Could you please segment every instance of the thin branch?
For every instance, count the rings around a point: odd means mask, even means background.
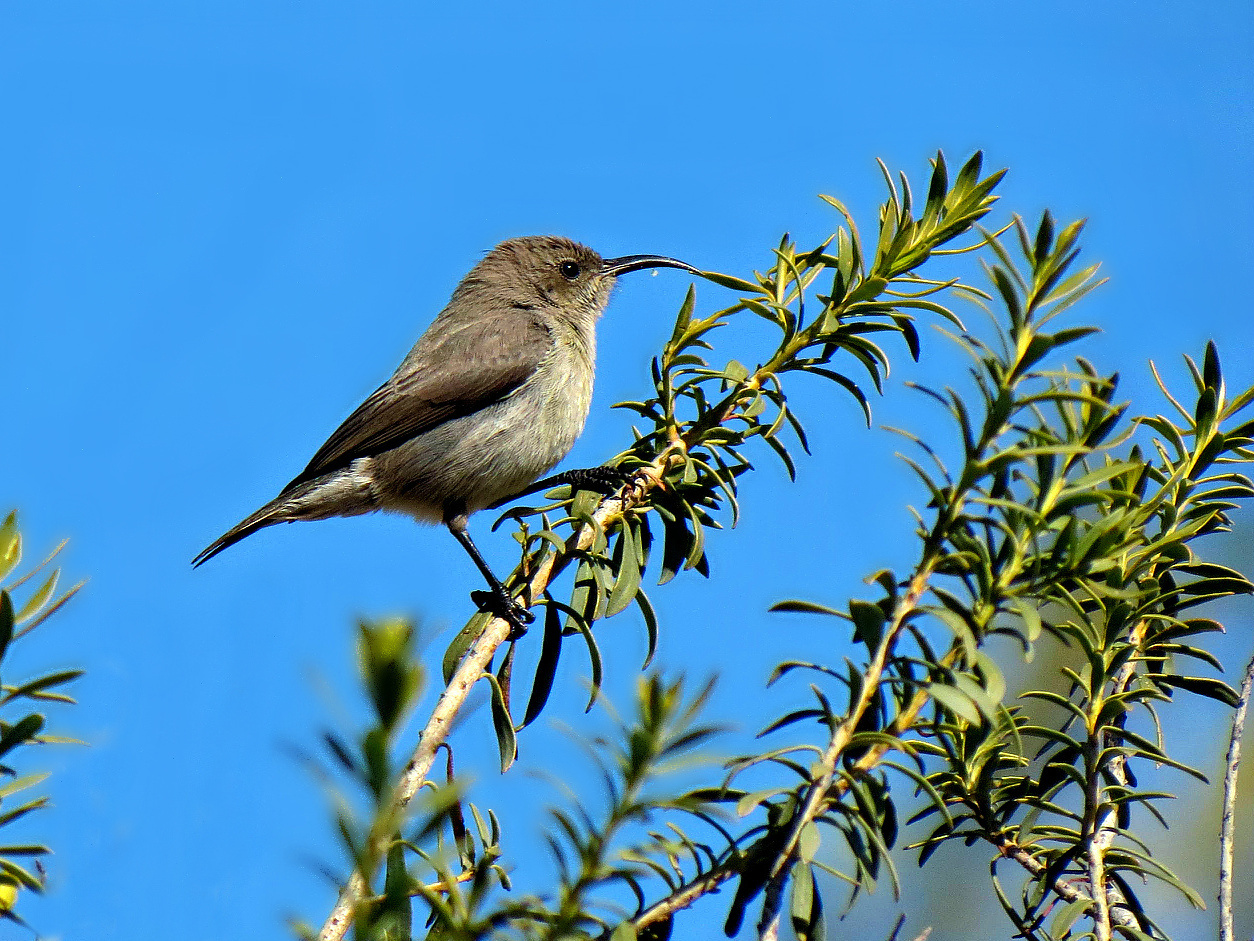
[[[907,616],[913,611],[925,591],[930,572],[926,565],[911,580],[910,589],[898,604],[891,623],[865,673],[861,693],[855,706],[834,731],[821,761],[822,773],[811,785],[803,809],[793,823],[788,839],[776,858],[770,873],[773,879],[785,869],[794,854],[804,828],[814,820],[826,804],[840,758],[879,690],[880,681],[898,637],[905,624]]]
[[[1086,748],[1085,770],[1087,778],[1085,796],[1085,819],[1086,829],[1090,828],[1091,835],[1087,842],[1087,865],[1092,905],[1089,913],[1094,923],[1096,941],[1110,941],[1111,935],[1110,909],[1105,891],[1106,881],[1104,861],[1105,851],[1110,842],[1111,831],[1108,822],[1109,811],[1104,815],[1099,812],[1103,793],[1098,763],[1105,737],[1105,733],[1099,730],[1095,739],[1088,741]]]
[[[677,889],[669,895],[652,905],[631,922],[637,930],[670,917],[676,912],[688,907],[704,895],[714,891],[723,883],[735,877],[738,873],[738,863],[732,858]]]
[[[1220,841],[1220,892],[1219,896],[1221,941],[1234,941],[1232,881],[1234,856],[1235,824],[1238,772],[1240,760],[1241,744],[1251,691],[1254,686],[1254,657],[1247,665],[1234,718],[1224,782],[1224,797]]]
[[[1004,857],[1017,863],[1033,876],[1039,879],[1047,870],[1047,866],[1025,849],[1002,833],[992,835],[990,841]],[[1076,888],[1074,883],[1058,876],[1050,886],[1055,894],[1068,903],[1083,900],[1092,903],[1092,898]]]
[[[444,743],[472,688],[485,672],[499,647],[507,640],[513,626],[502,618],[493,618],[470,646],[438,700],[393,794],[391,807],[398,811],[406,807],[425,782],[439,747]],[[620,493],[602,499],[594,515],[602,529],[618,519],[629,508],[642,502],[649,491],[659,484],[670,458],[666,452],[648,466],[637,471],[631,482]],[[363,873],[355,871],[341,891],[318,936],[318,941],[342,941],[352,923],[355,909],[369,890]],[[586,551],[595,541],[596,527],[585,525],[568,539],[565,553],[546,553],[531,580],[527,597],[539,597],[577,551]]]
[[[1088,914],[1094,919],[1098,941],[1110,941],[1112,924],[1137,930],[1138,924],[1117,884],[1105,877],[1105,855],[1113,844],[1118,831],[1117,809],[1109,804],[1104,811],[1100,811],[1105,792],[1101,785],[1100,773],[1095,770],[1090,773],[1090,806],[1094,815],[1092,835],[1088,847],[1088,864],[1093,904]],[[1124,663],[1112,681],[1108,698],[1125,693],[1133,680],[1139,657],[1131,656]],[[1126,756],[1120,755],[1110,761],[1106,770],[1120,787],[1129,787]],[[1149,623],[1142,618],[1133,628],[1126,642],[1141,651]],[[1094,759],[1109,745],[1106,732],[1099,731],[1098,738],[1090,743]]]
[[[723,883],[738,875],[740,862],[736,857],[732,857],[670,893],[637,916],[632,923],[637,930],[670,917],[677,911],[688,907],[701,897],[714,891]],[[834,780],[832,775],[827,775],[827,786],[811,792],[811,798],[816,793],[832,798],[839,798],[848,790],[850,781],[863,776],[876,767],[890,748],[887,744],[877,742],[867,748],[866,752],[854,763],[851,774]],[[928,694],[920,689],[905,708],[899,711],[885,731],[890,735],[900,738],[912,727],[929,700]],[[903,601],[903,607],[900,611],[901,623],[920,598],[927,580],[920,572],[911,582],[911,591]],[[956,649],[950,651],[940,662],[943,667],[952,664],[957,654]],[[834,734],[833,741],[841,734],[842,723]],[[801,829],[795,828],[792,835],[798,836]],[[782,851],[777,859],[786,859]]]
[[[669,442],[650,464],[637,469],[630,485],[600,502],[594,515],[595,525],[583,526],[565,542],[564,552],[541,549],[526,561],[540,560],[530,580],[529,598],[540,598],[554,578],[576,557],[593,545],[598,533],[644,502],[649,492],[662,484],[667,471],[688,449],[704,444],[710,433],[752,402],[758,401],[757,391],[808,346],[820,341],[828,318],[820,317],[803,330],[791,333],[767,363],[730,389],[721,402],[706,410],[680,434],[671,400],[658,403],[666,412]],[[469,692],[509,634],[512,626],[500,619],[492,619],[470,646],[437,704],[414,753],[393,794],[393,810],[401,811],[418,791],[432,767],[435,750],[445,741],[452,723],[464,705]],[[911,263],[903,265],[895,252],[876,260],[878,266],[869,280],[859,261],[857,281],[865,297],[854,294],[825,310],[829,317],[846,308],[855,308],[918,265],[939,245],[954,237],[941,228],[921,235],[902,250],[910,253]],[[319,935],[319,941],[341,941],[352,922],[354,910],[367,891],[373,873],[354,872]],[[813,820],[829,791],[842,795],[847,784],[833,781],[836,762],[856,727],[856,720],[847,720],[836,734],[842,739],[828,748],[832,757],[822,781],[814,783],[808,796],[806,814]],[[783,256],[792,272],[792,290],[784,291],[790,280],[781,275],[775,301],[779,306],[802,302],[805,289],[827,264],[818,265],[804,277]],[[979,184],[977,200],[953,211],[966,226],[985,216],[995,199],[988,192],[1000,177],[998,173]],[[894,641],[903,626],[908,607],[894,624],[892,638],[876,652],[874,679],[867,683],[858,717],[869,707]],[[775,869],[777,874],[795,851],[804,821],[800,818]],[[838,202],[826,197],[848,219],[856,253],[861,253],[855,224]],[[918,602],[927,574],[912,584],[910,606]],[[871,760],[872,766],[887,749],[881,747]],[[665,372],[664,392],[669,392],[670,371]],[[926,698],[911,703],[921,711]],[[743,309],[743,302],[729,310]],[[967,165],[978,167],[978,160]]]

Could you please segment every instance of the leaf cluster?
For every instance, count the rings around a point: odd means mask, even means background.
[[[565,639],[578,636],[589,657],[594,703],[604,667],[594,634],[598,621],[635,605],[643,614],[651,658],[661,626],[642,587],[648,573],[664,584],[686,568],[708,574],[707,533],[738,517],[738,483],[759,453],[773,453],[792,474],[796,449],[807,450],[805,426],[786,398],[793,372],[826,379],[865,409],[890,372],[885,338],[898,337],[916,359],[922,351],[916,317],[935,318],[970,361],[963,385],[917,389],[943,411],[945,429],[900,430],[924,497],[914,516],[919,556],[906,570],[871,573],[871,594],[838,607],[806,599],[783,602],[775,609],[834,618],[849,639],[829,663],[785,662],[770,682],[810,677],[806,703],[792,705],[763,731],[763,748],[730,761],[724,775],[688,792],[653,788],[675,758],[713,735],[678,684],[642,682],[633,719],[594,745],[607,798],[599,812],[583,794],[554,814],[549,843],[558,870],[552,895],[511,898],[496,817],[471,810],[478,836],[468,836],[449,757],[449,799],[425,816],[406,813],[378,787],[373,856],[349,844],[357,873],[373,873],[385,858],[401,925],[415,896],[426,901],[429,937],[668,938],[681,910],[732,882],[724,928],[733,935],[753,913],[760,937],[773,937],[784,919],[801,940],[825,937],[824,889],[833,877],[850,886],[850,904],[885,877],[897,889],[894,851],[906,825],[930,827],[913,846],[921,866],[952,840],[991,847],[992,890],[1022,937],[1076,938],[1084,919],[1098,939],[1166,937],[1138,895],[1143,879],[1165,881],[1198,905],[1197,895],[1154,858],[1138,828],[1146,820],[1166,822],[1168,794],[1137,783],[1143,768],[1160,765],[1197,775],[1171,756],[1161,719],[1180,693],[1235,703],[1232,687],[1196,668],[1221,666],[1203,643],[1220,626],[1197,606],[1254,589],[1244,574],[1204,559],[1198,541],[1229,531],[1232,512],[1254,489],[1242,466],[1254,458],[1254,422],[1240,418],[1254,390],[1229,395],[1215,346],[1187,362],[1194,386],[1187,398],[1164,390],[1172,415],[1139,415],[1118,399],[1119,375],[1103,373],[1074,350],[1095,328],[1063,324],[1060,316],[1102,283],[1096,265],[1078,265],[1081,222],[1059,227],[1047,212],[1033,229],[1019,219],[962,247],[949,244],[988,214],[1000,173],[982,178],[978,154],[951,181],[943,157],[936,157],[921,207],[905,178],[890,178],[873,248],[840,202],[825,196],[845,221],[827,241],[804,251],[785,236],[766,269],[747,279],[707,271],[704,278],[741,295],[734,305],[700,318],[691,290],[652,369],[652,395],[623,405],[640,417],[633,444],[613,460],[631,480],[614,493],[553,491],[547,503],[510,509],[523,558],[510,583],[544,611],[538,659],[520,722],[513,701],[516,643],[486,645],[488,615],[474,616],[444,654],[444,680],[488,683],[502,769],[515,761],[518,735],[546,706]],[[1045,643],[1062,650],[1055,683],[1008,702],[1005,664],[987,643],[1000,634],[1030,658]],[[755,367],[716,358],[713,340],[748,314],[774,325],[774,340]],[[979,256],[988,288],[918,272],[948,256]],[[992,331],[969,331],[949,305],[956,296],[983,308]],[[445,850],[432,852],[401,831],[418,825]],[[441,735],[450,718],[443,715],[422,734]]]
[[[936,447],[905,431],[924,459],[908,458],[930,498],[917,519],[921,556],[908,576],[877,572],[871,579],[884,593],[875,601],[852,600],[843,611],[806,601],[777,606],[847,619],[866,659],[839,669],[815,664],[784,663],[776,676],[802,668],[816,675],[815,706],[783,715],[767,732],[816,721],[829,732],[826,747],[807,743],[748,756],[732,772],[769,762],[795,781],[748,793],[726,789],[740,811],[763,810],[766,820],[751,834],[758,862],[735,870],[741,883],[728,928],[735,929],[749,898],[764,893],[761,927],[779,910],[781,885],[792,879],[791,917],[801,937],[815,936],[814,871],[821,824],[834,831],[853,868],[839,874],[857,890],[869,889],[885,869],[896,884],[889,852],[900,832],[890,776],[901,775],[925,800],[913,819],[940,818],[919,845],[921,863],[949,839],[992,844],[995,892],[1023,937],[1062,938],[1081,915],[1095,920],[1099,938],[1117,927],[1128,937],[1163,937],[1134,888],[1145,879],[1165,881],[1200,906],[1200,898],[1157,861],[1129,828],[1134,807],[1166,823],[1156,805],[1170,795],[1138,787],[1135,765],[1168,765],[1199,775],[1168,756],[1159,714],[1179,689],[1234,705],[1237,694],[1219,678],[1193,675],[1186,663],[1220,664],[1195,638],[1220,627],[1189,612],[1203,602],[1254,590],[1243,574],[1201,559],[1192,546],[1202,536],[1228,531],[1234,501],[1254,496],[1254,486],[1232,466],[1250,460],[1254,423],[1237,421],[1254,389],[1228,399],[1215,346],[1208,345],[1200,368],[1189,358],[1197,402],[1189,409],[1167,394],[1179,417],[1127,417],[1127,405],[1115,402],[1118,375],[1101,376],[1084,358],[1053,362],[1093,328],[1053,328],[1052,320],[1096,285],[1096,265],[1073,272],[1081,224],[1058,231],[1048,213],[1033,234],[1017,219],[1018,267],[999,238],[986,236],[993,260],[985,266],[1005,313],[992,344],[965,333],[953,337],[971,357],[971,392],[920,389],[946,411],[961,445],[959,466],[947,468]],[[1024,697],[1052,703],[1062,716],[1057,726],[1031,722],[1021,707],[1006,705],[1003,671],[982,646],[991,634],[1013,635],[1029,654],[1046,631],[1073,656],[1061,669],[1067,693],[1030,689]],[[1011,860],[1027,875],[1016,901],[1004,890],[995,870]],[[1066,917],[1043,918],[1061,896]]]
[[[720,730],[697,721],[711,690],[709,685],[690,696],[682,680],[668,683],[654,675],[639,683],[633,716],[618,723],[616,734],[587,741],[586,750],[599,771],[607,799],[599,811],[571,793],[568,807],[553,808],[546,840],[558,873],[553,895],[503,896],[514,887],[502,864],[501,828],[496,815],[465,800],[465,785],[454,777],[452,752],[446,748],[445,784],[426,783],[422,798],[401,809],[388,799],[401,767],[397,721],[420,693],[422,668],[415,656],[412,631],[403,621],[361,624],[361,679],[376,705],[376,721],[353,742],[329,732],[323,737],[331,762],[310,763],[334,796],[340,838],[356,873],[383,871],[380,886],[365,884],[352,917],[356,937],[397,941],[425,932],[427,937],[455,941],[484,938],[557,939],[611,936],[624,925],[634,938],[631,919],[646,907],[645,885],[654,878],[676,887],[685,867],[699,871],[713,866],[720,853],[687,833],[673,819],[680,813],[727,842],[711,802],[676,790],[668,780],[703,763],[699,750]],[[415,903],[425,911],[425,926],[415,928]],[[293,925],[302,937],[316,937],[309,925]],[[366,807],[357,809],[351,792],[366,795]],[[649,828],[661,816],[668,818],[663,829]]]
[[[73,704],[74,700],[62,690],[83,673],[78,670],[60,670],[11,682],[9,664],[15,645],[62,608],[82,586],[82,582],[59,592],[60,568],[49,568],[66,543],[62,542],[40,563],[19,576],[16,571],[23,558],[23,541],[15,512],[10,512],[0,527],[0,676],[0,802],[0,828],[6,828],[47,804],[48,797],[28,795],[48,777],[43,773],[22,773],[15,757],[22,746],[72,742],[73,740],[45,732],[47,717],[42,710],[52,703]],[[14,908],[21,889],[42,892],[46,883],[42,860],[51,850],[41,843],[7,843],[0,846],[0,918],[22,923]]]
[[[795,476],[794,448],[809,451],[805,428],[787,404],[786,383],[796,372],[829,380],[855,399],[870,422],[867,388],[881,391],[890,366],[882,338],[899,337],[915,358],[921,351],[916,316],[938,314],[958,326],[959,319],[943,302],[952,293],[977,293],[954,279],[929,281],[913,271],[935,253],[969,251],[943,248],[988,214],[996,198],[991,194],[1005,171],[983,176],[981,154],[971,157],[951,182],[944,156],[934,158],[926,198],[920,207],[904,174],[896,184],[881,163],[890,195],[881,209],[875,245],[865,245],[850,213],[834,197],[822,197],[847,223],[822,243],[804,251],[785,235],[773,253],[770,266],[751,281],[707,271],[705,279],[742,295],[735,303],[706,317],[695,317],[695,290],[688,291],[668,341],[652,363],[653,395],[641,401],[620,403],[647,424],[635,430],[635,444],[609,462],[630,479],[611,510],[603,493],[559,489],[550,504],[513,507],[498,521],[515,520],[523,559],[509,581],[525,587],[545,610],[542,648],[522,722],[515,722],[511,706],[512,654],[493,675],[494,716],[505,769],[517,754],[514,733],[538,717],[551,690],[564,639],[579,636],[588,654],[594,698],[603,676],[603,660],[592,628],[598,621],[636,605],[649,635],[646,668],[658,643],[659,622],[642,583],[652,565],[660,585],[687,569],[708,575],[707,530],[722,528],[721,510],[734,526],[738,516],[738,479],[753,468],[750,451],[759,441]],[[712,362],[712,334],[749,314],[764,319],[776,327],[774,346],[753,369],[733,359],[719,365]],[[472,618],[448,648],[444,662],[446,681],[486,623],[488,614]],[[568,566],[574,571],[562,589],[553,579]]]

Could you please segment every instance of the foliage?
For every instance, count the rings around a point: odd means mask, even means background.
[[[902,175],[900,193],[884,168],[892,198],[881,209],[878,240],[869,253],[848,211],[833,197],[823,197],[849,222],[820,245],[802,252],[786,235],[773,253],[771,268],[752,282],[711,272],[707,279],[745,295],[732,306],[694,320],[695,292],[690,291],[680,310],[671,337],[652,365],[655,394],[643,401],[621,403],[654,425],[611,463],[633,475],[632,498],[603,520],[594,511],[605,506],[600,494],[585,490],[544,506],[514,508],[501,518],[517,520],[524,558],[511,581],[526,583],[546,612],[544,646],[522,724],[535,720],[548,698],[564,638],[579,635],[588,649],[594,696],[603,672],[592,624],[636,604],[644,617],[651,660],[658,638],[657,618],[642,585],[658,529],[663,539],[657,580],[663,585],[685,568],[709,574],[705,545],[708,528],[722,528],[714,514],[726,504],[733,526],[738,515],[737,479],[752,467],[743,450],[760,438],[793,476],[796,466],[785,437],[791,434],[804,451],[808,446],[803,425],[787,406],[783,382],[793,372],[831,379],[856,399],[870,420],[868,399],[860,382],[831,367],[842,353],[880,390],[890,359],[876,339],[879,334],[900,337],[915,357],[921,351],[915,312],[936,313],[958,325],[957,317],[935,298],[946,292],[971,290],[956,282],[921,279],[913,269],[988,213],[995,199],[990,194],[1005,171],[981,178],[982,159],[978,154],[964,165],[951,187],[943,155],[936,157],[925,203],[918,211],[907,179]],[[777,344],[755,370],[734,360],[713,368],[702,353],[711,349],[711,334],[747,314],[764,318],[778,329]],[[445,653],[445,680],[490,616],[484,613],[471,619]],[[571,562],[576,567],[565,602],[557,599],[552,580]],[[509,702],[512,659],[508,654],[497,677],[504,704]],[[512,742],[502,739],[503,768],[513,760]],[[807,302],[807,295],[822,279],[829,289]]]
[[[376,721],[353,745],[333,733],[324,737],[332,766],[314,765],[335,798],[338,830],[346,853],[356,872],[373,872],[385,863],[381,892],[368,885],[352,917],[357,938],[408,939],[413,931],[412,899],[426,904],[428,936],[448,939],[495,937],[550,939],[593,936],[625,921],[621,903],[598,893],[603,886],[628,885],[643,899],[643,885],[655,877],[677,884],[672,874],[683,859],[699,868],[713,858],[710,851],[692,842],[671,822],[669,833],[641,830],[653,817],[679,813],[714,825],[710,803],[695,795],[669,793],[666,781],[699,761],[693,753],[719,730],[696,722],[710,689],[687,697],[682,680],[668,684],[655,677],[640,681],[633,720],[621,722],[616,739],[600,737],[587,743],[587,750],[599,767],[609,800],[599,816],[583,808],[554,809],[547,839],[557,870],[555,898],[524,896],[502,904],[492,898],[493,888],[511,889],[510,877],[501,865],[501,827],[495,815],[465,801],[463,785],[454,778],[451,751],[447,751],[445,784],[427,784],[425,797],[402,810],[389,800],[399,763],[394,744],[404,716],[422,691],[422,668],[415,655],[412,628],[400,621],[361,624],[361,678],[376,707]],[[334,783],[345,777],[367,798],[364,814],[353,810],[354,800]],[[301,937],[315,937],[308,925],[296,925]]]
[[[0,685],[0,828],[7,828],[49,802],[46,796],[30,797],[29,793],[47,779],[47,774],[20,772],[16,758],[20,746],[70,742],[74,741],[45,732],[46,716],[37,710],[51,703],[73,704],[74,700],[61,690],[82,674],[77,670],[58,671],[13,682],[9,680],[9,660],[17,644],[63,606],[83,586],[81,582],[57,594],[61,569],[48,567],[66,544],[62,542],[39,564],[19,576],[15,573],[22,560],[23,544],[16,513],[11,511],[0,526],[0,666],[5,680]],[[42,860],[51,850],[37,843],[6,843],[0,846],[0,918],[22,923],[14,908],[22,888],[42,893],[46,882]]]
[[[1058,228],[1047,212],[1032,230],[1020,219],[951,247],[990,212],[1001,173],[982,177],[978,154],[951,180],[938,154],[921,207],[904,175],[888,184],[873,248],[837,199],[824,197],[845,222],[822,244],[802,251],[786,236],[753,280],[710,272],[704,278],[741,296],[735,304],[702,318],[691,290],[653,370],[653,394],[625,404],[645,425],[615,461],[632,479],[615,494],[553,492],[551,503],[510,509],[523,555],[511,583],[545,609],[539,662],[520,722],[512,705],[514,644],[483,613],[472,618],[444,655],[446,692],[415,753],[433,754],[469,684],[487,681],[503,770],[515,759],[518,735],[546,706],[565,639],[578,636],[589,656],[594,702],[603,669],[593,627],[635,603],[644,617],[651,657],[661,628],[642,586],[647,572],[663,584],[688,568],[708,575],[705,539],[738,515],[738,484],[760,442],[793,474],[796,448],[808,448],[803,422],[789,407],[784,381],[801,372],[832,381],[870,415],[868,389],[881,390],[890,364],[883,340],[897,338],[916,359],[922,350],[916,317],[935,317],[971,362],[966,387],[920,388],[949,418],[951,442],[901,428],[926,502],[915,513],[919,554],[909,570],[871,573],[875,594],[838,608],[799,599],[776,607],[848,622],[850,641],[827,663],[780,663],[771,680],[808,676],[811,702],[793,703],[764,732],[764,750],[729,761],[725,775],[684,793],[642,790],[669,758],[712,736],[678,686],[650,676],[641,686],[636,718],[596,748],[608,797],[606,812],[594,813],[585,794],[554,816],[554,898],[511,897],[498,821],[472,808],[478,835],[469,836],[449,757],[446,799],[416,815],[400,812],[429,768],[415,759],[387,788],[359,770],[400,764],[363,754],[340,762],[371,786],[372,822],[343,830],[357,875],[368,884],[385,859],[395,917],[384,929],[371,913],[388,897],[348,890],[364,937],[408,937],[410,898],[420,898],[431,938],[668,937],[681,909],[734,880],[724,927],[734,935],[752,912],[760,936],[773,937],[785,916],[798,939],[825,937],[824,872],[852,886],[851,902],[885,877],[896,885],[893,855],[904,821],[926,821],[932,828],[913,848],[921,865],[953,839],[991,846],[991,889],[1020,935],[1029,939],[1166,937],[1135,888],[1142,879],[1163,881],[1200,906],[1198,895],[1153,858],[1133,824],[1166,820],[1165,795],[1139,786],[1138,767],[1161,764],[1198,776],[1172,757],[1160,731],[1160,714],[1195,694],[1232,705],[1237,695],[1222,679],[1191,673],[1190,662],[1220,667],[1202,641],[1220,626],[1194,609],[1205,602],[1254,590],[1244,574],[1202,559],[1197,540],[1227,531],[1237,502],[1254,494],[1240,466],[1254,458],[1254,421],[1239,421],[1254,392],[1229,395],[1214,345],[1187,363],[1195,386],[1186,401],[1162,388],[1175,415],[1137,414],[1117,400],[1118,374],[1104,374],[1073,350],[1095,327],[1061,325],[1058,317],[1100,284],[1096,265],[1076,268],[1082,222]],[[996,634],[1011,637],[1028,657],[1046,640],[1063,649],[1057,688],[1034,689],[1007,703],[1005,671],[985,642]],[[777,328],[759,366],[712,365],[713,339],[749,313]],[[979,255],[989,288],[919,272]],[[976,303],[992,320],[991,338],[969,331],[951,305],[957,299]],[[655,816],[668,827],[629,837],[634,822]],[[398,836],[407,826],[438,840],[436,850]],[[395,741],[382,725],[374,741]]]

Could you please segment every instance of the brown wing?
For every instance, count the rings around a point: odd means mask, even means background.
[[[394,375],[357,408],[326,441],[303,471],[283,489],[284,494],[307,481],[346,466],[356,459],[383,453],[447,421],[473,413],[508,396],[531,376],[552,347],[552,337],[544,323],[516,309],[453,331],[435,343],[420,342],[425,348],[415,363],[407,359]]]

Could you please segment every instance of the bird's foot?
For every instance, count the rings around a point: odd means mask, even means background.
[[[573,469],[558,474],[548,479],[551,485],[566,484],[577,490],[581,489],[592,490],[605,494],[611,493],[631,480],[633,472],[616,466],[602,465],[597,467]]]
[[[568,485],[576,491],[581,489],[592,490],[607,495],[631,481],[635,472],[612,466],[604,465],[595,467],[570,470],[536,481],[525,489],[492,503],[489,508],[498,508],[528,495],[549,490],[557,486]]]
[[[471,592],[471,600],[481,610],[508,621],[513,627],[506,640],[514,640],[523,636],[527,631],[527,626],[534,622],[535,616],[532,612],[512,598],[502,587],[498,590],[477,590]]]

